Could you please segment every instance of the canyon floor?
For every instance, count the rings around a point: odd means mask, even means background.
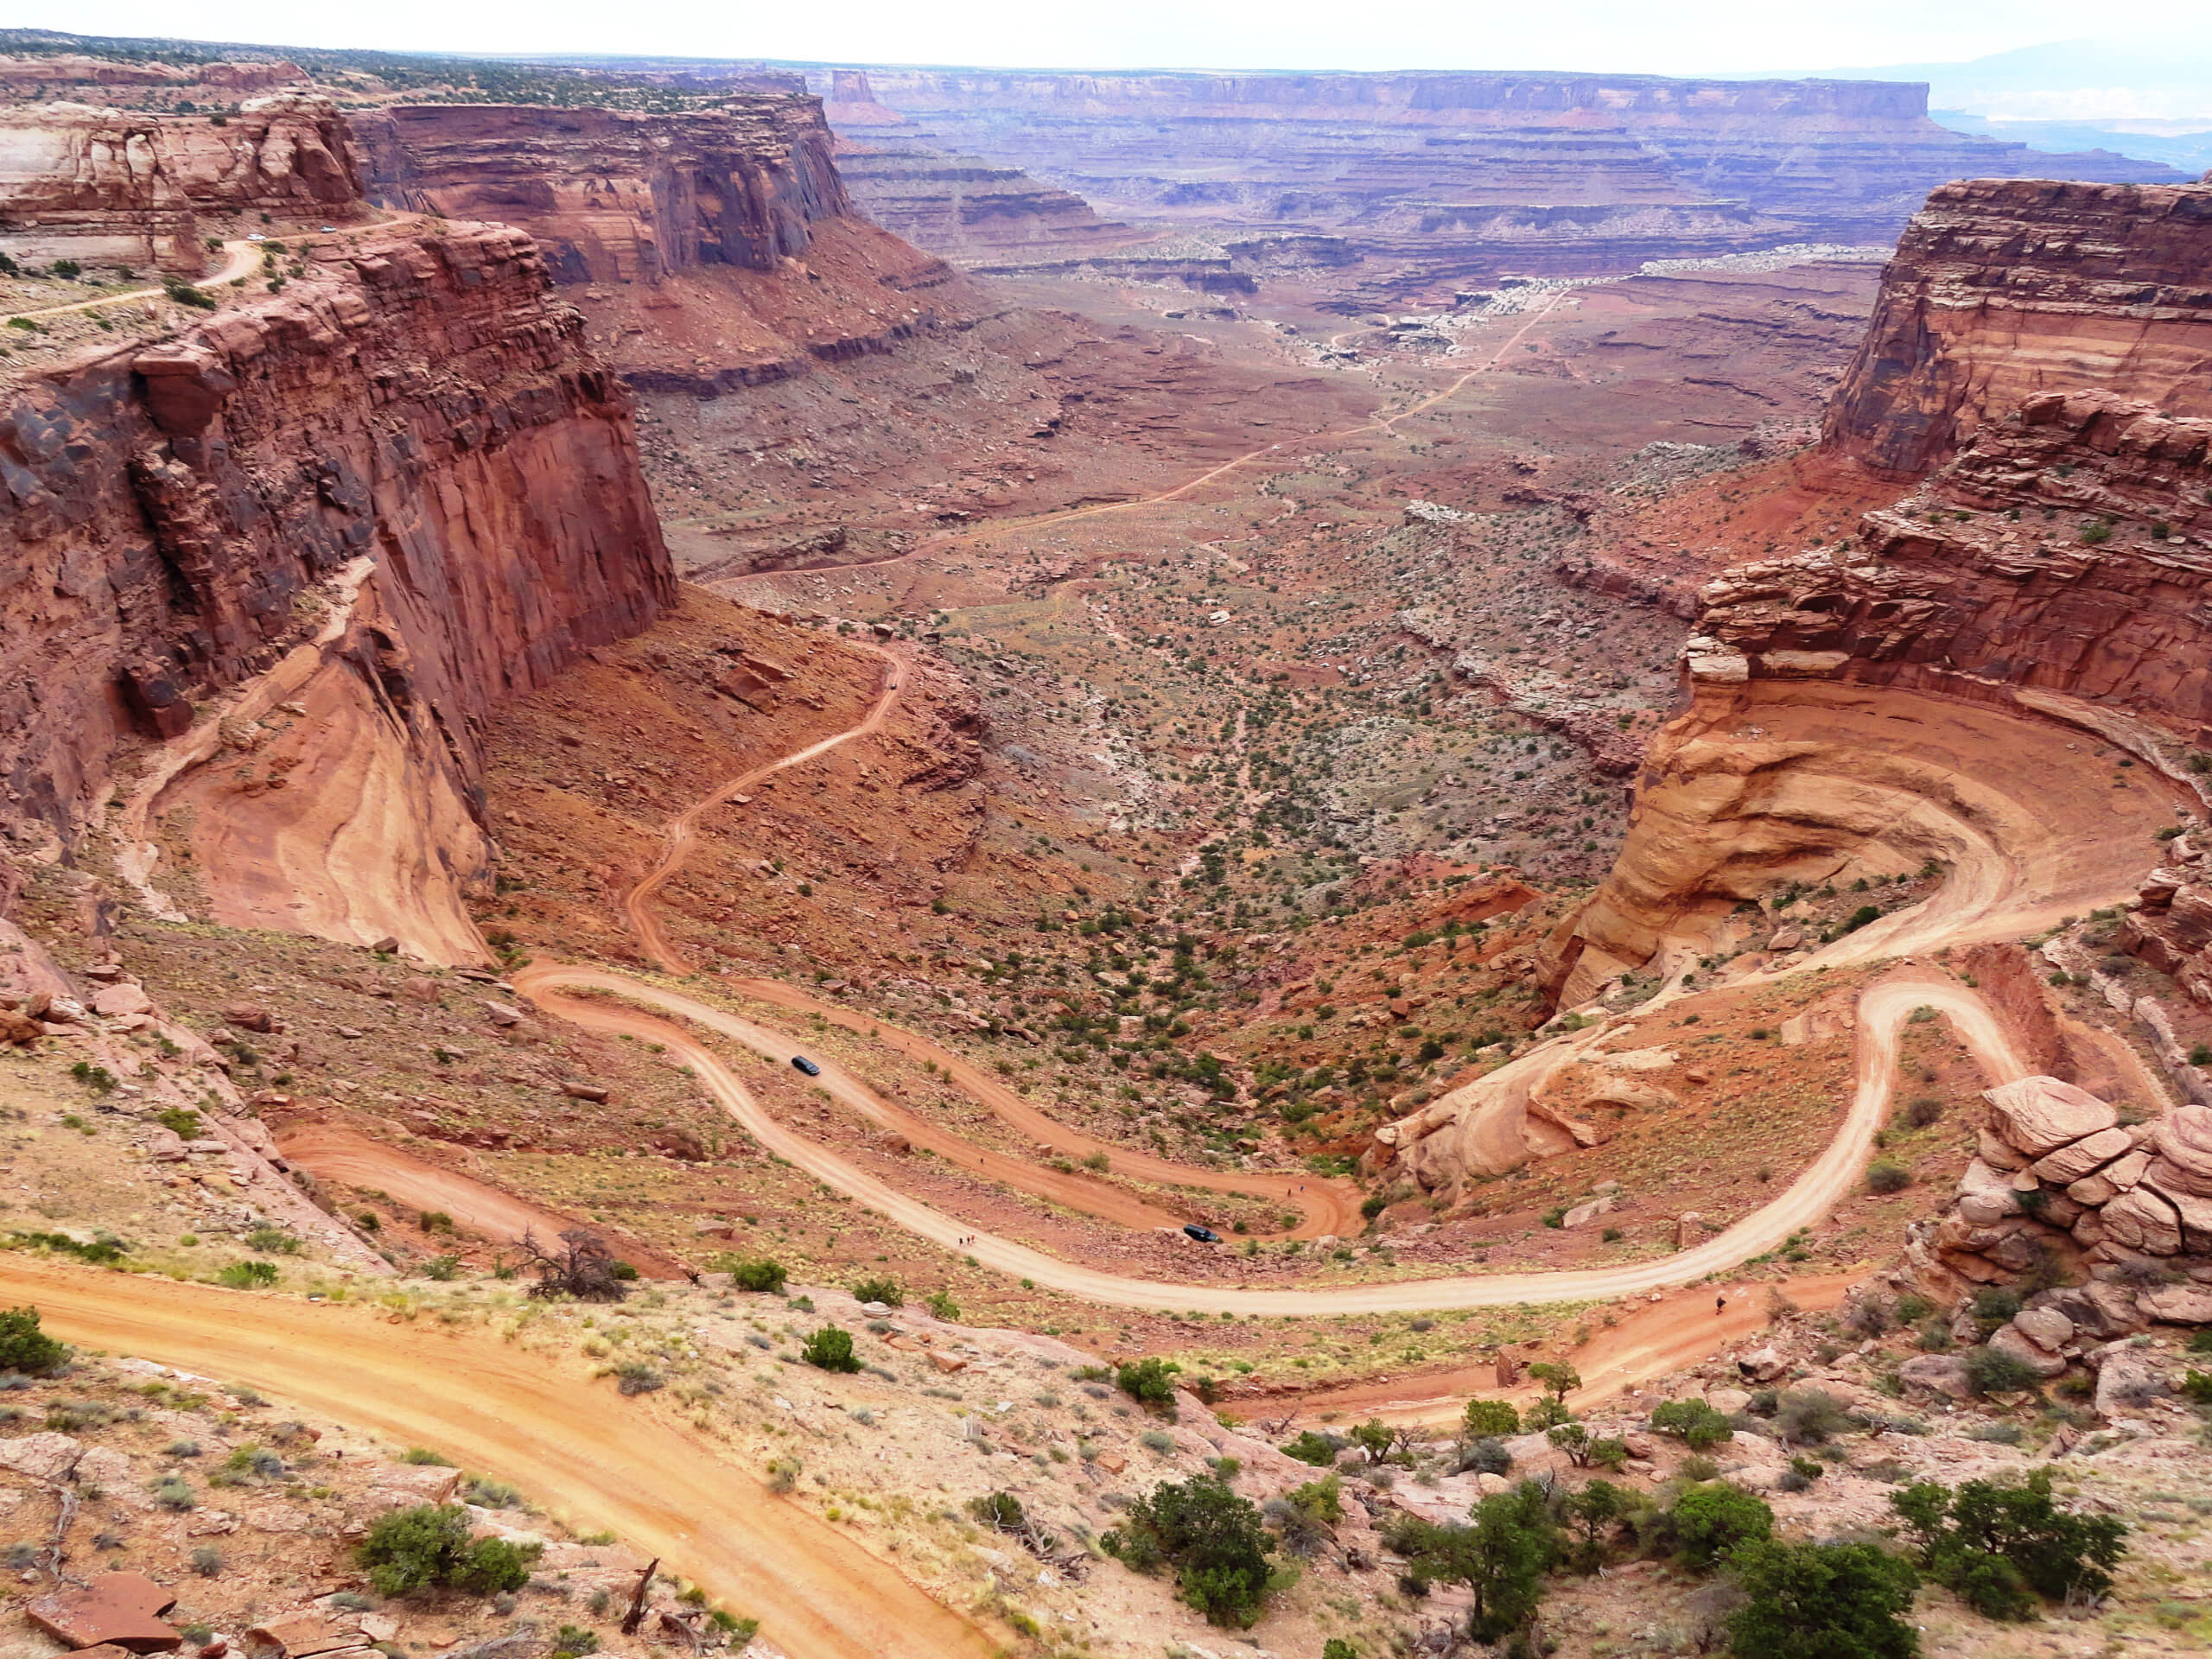
[[[1400,1467],[1351,1472],[1346,1519],[1250,1639],[1264,1652],[1408,1650],[1457,1605],[1408,1596],[1372,1525],[1482,1491],[1433,1427],[1503,1356],[1575,1363],[1594,1422],[1729,1388],[1738,1352],[1856,1414],[1814,1497],[1777,1499],[1784,1520],[1872,1526],[1898,1479],[2005,1471],[2048,1453],[2088,1501],[2142,1516],[2145,1544],[2106,1612],[2008,1631],[1933,1598],[1929,1654],[2184,1652],[2203,1643],[2202,1443],[2178,1406],[2100,1434],[2026,1400],[1904,1402],[1885,1383],[1914,1352],[1904,1325],[1846,1326],[1841,1311],[1975,1157],[1973,1103],[2094,1008],[2005,1002],[1981,957],[2126,895],[2181,791],[2045,733],[2042,833],[1937,870],[1852,865],[1746,905],[1704,959],[1668,963],[1562,1020],[1537,979],[1540,950],[1620,850],[1631,775],[1680,692],[1686,597],[1707,573],[1843,534],[1886,486],[1813,465],[1802,448],[1873,301],[1874,264],[1727,262],[1642,278],[1520,285],[1464,314],[1348,320],[1294,289],[1221,306],[1173,287],[1071,280],[1002,284],[942,328],[724,396],[645,394],[646,464],[690,588],[660,622],[500,709],[484,736],[497,879],[471,897],[487,958],[462,969],[212,920],[188,823],[168,826],[165,921],[104,861],[17,850],[24,927],[73,972],[143,986],[162,1020],[83,1027],[8,1068],[18,1164],[0,1282],[74,1342],[210,1374],[519,1484],[563,1550],[588,1522],[670,1566],[793,1652],[1218,1652],[1225,1644],[1164,1587],[1097,1557],[1131,1470],[1221,1471],[1263,1499],[1312,1478],[1273,1444],[1299,1427],[1378,1415],[1421,1435]],[[1597,1130],[1452,1188],[1356,1181],[1378,1129],[1486,1081],[1517,1125],[1544,1107]],[[1643,1565],[1559,1591],[1550,1626],[1570,1654],[1693,1652],[1712,1625],[1696,1582]],[[644,1287],[615,1313],[527,1302],[512,1286],[519,1244],[573,1224],[601,1229]],[[962,1505],[986,1486],[1019,1491],[1080,1548],[1056,1557],[982,1535]],[[1154,1423],[1090,1368],[1146,1354],[1175,1361],[1192,1389]],[[1976,712],[1919,734],[1931,775],[1963,776],[2003,730]],[[796,1363],[803,1313],[868,1332],[849,1379]],[[257,1135],[215,1147],[156,1115],[219,1096]],[[2163,1100],[2156,1057],[2125,1022],[2107,1034],[2113,1077]],[[118,1243],[171,1288],[30,1258]],[[788,1268],[790,1296],[745,1296],[725,1274],[760,1255]],[[1783,1453],[1746,1429],[1722,1468],[1779,1480]],[[281,1166],[308,1172],[322,1211],[275,1212]],[[631,1358],[654,1372],[647,1400],[616,1404],[607,1375]],[[1658,1491],[1684,1459],[1645,1440],[1634,1481]],[[1847,751],[1847,708],[1788,713]],[[850,1286],[890,1279],[912,1306],[862,1307]],[[1908,1179],[1878,1194],[1861,1178],[1878,1146]],[[1564,1467],[1535,1440],[1514,1446],[1524,1472]]]

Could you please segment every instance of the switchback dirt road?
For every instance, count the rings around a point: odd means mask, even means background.
[[[1854,1095],[1843,1124],[1822,1154],[1778,1198],[1700,1246],[1664,1256],[1606,1268],[1398,1281],[1313,1289],[1257,1289],[1217,1283],[1148,1281],[1099,1271],[990,1234],[971,1233],[966,1223],[906,1194],[832,1150],[788,1128],[764,1108],[722,1060],[682,1025],[621,1002],[568,995],[576,991],[607,992],[747,1040],[734,1027],[749,1024],[682,994],[610,970],[535,963],[516,975],[517,985],[551,1014],[595,1030],[661,1043],[683,1058],[733,1118],[764,1147],[915,1235],[967,1254],[993,1270],[1109,1306],[1303,1317],[1489,1307],[1524,1303],[1606,1300],[1677,1286],[1728,1271],[1821,1220],[1859,1178],[1892,1096],[1898,1030],[1918,1007],[1929,1006],[1947,1015],[1993,1082],[2008,1080],[2026,1071],[2009,1039],[1982,998],[1952,980],[1910,973],[1872,986],[1859,998]],[[778,1038],[773,1052],[789,1054],[789,1039]]]
[[[407,1445],[429,1446],[463,1466],[494,1473],[583,1526],[606,1526],[741,1614],[759,1618],[768,1641],[804,1659],[881,1659],[892,1654],[942,1659],[988,1659],[1001,1646],[832,1525],[778,1497],[714,1446],[546,1355],[449,1326],[386,1323],[365,1307],[171,1283],[154,1275],[103,1273],[41,1263],[12,1253],[0,1255],[0,1303],[35,1303],[48,1328],[71,1342],[248,1384],[266,1395]]]

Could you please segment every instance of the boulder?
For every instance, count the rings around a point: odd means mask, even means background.
[[[596,1103],[603,1103],[610,1098],[611,1090],[606,1086],[580,1080],[566,1082],[561,1084],[561,1093],[569,1097]]]
[[[2186,1173],[2161,1158],[2153,1157],[2137,1191],[2152,1193],[2168,1203],[2176,1212],[2183,1232],[2185,1248],[2192,1249],[2212,1249],[2212,1198],[2190,1192],[2183,1184]]]
[[[1971,1161],[1960,1180],[1957,1214],[1963,1222],[1975,1228],[1986,1228],[2019,1212],[2019,1195],[2010,1177],[1978,1157]]]
[[[1977,1154],[1980,1160],[1994,1168],[2010,1172],[2024,1168],[2030,1160],[1986,1127],[1976,1129]]]
[[[1936,1395],[1961,1401],[1973,1397],[1963,1360],[1954,1354],[1922,1354],[1904,1362],[1897,1375],[1908,1391],[1923,1395]]]
[[[2059,1354],[2074,1338],[2075,1327],[2070,1319],[2057,1309],[2047,1306],[2022,1311],[2011,1323],[2025,1338],[2047,1352]]]
[[[2145,1323],[2136,1296],[2125,1287],[2094,1278],[2080,1286],[2065,1287],[2038,1293],[2029,1300],[2031,1308],[2047,1307],[2063,1315],[2072,1325],[2077,1337],[2085,1336],[2095,1341],[2107,1341],[2140,1331]]]
[[[2067,1082],[2047,1076],[2031,1076],[1986,1090],[1983,1096],[1996,1112],[1995,1131],[2007,1144],[2032,1158],[2038,1158],[2076,1141],[2115,1126],[2118,1113],[2111,1104]]]
[[[2068,1196],[2079,1203],[2094,1206],[2105,1205],[2122,1192],[2131,1189],[2139,1182],[2152,1160],[2149,1153],[2138,1147],[2097,1172],[2068,1185]]]
[[[1735,1362],[1740,1375],[1757,1382],[1766,1383],[1777,1381],[1786,1374],[1789,1363],[1774,1346],[1769,1344],[1737,1357]]]
[[[2009,1324],[2001,1327],[1989,1338],[1986,1346],[2019,1361],[2040,1377],[2047,1379],[2062,1375],[2068,1369],[2068,1362],[2064,1357],[2046,1351],[2026,1337],[2015,1325]]]
[[[2135,1348],[2122,1341],[2092,1350],[2086,1357],[2098,1376],[2094,1402],[2096,1412],[2107,1419],[2130,1415],[2171,1393],[2163,1367],[2156,1352]]]
[[[1716,1387],[1707,1390],[1705,1397],[1707,1404],[1713,1410],[1724,1415],[1732,1417],[1748,1408],[1752,1395],[1740,1388]]]
[[[0,1440],[0,1465],[37,1480],[51,1482],[66,1479],[74,1470],[86,1448],[79,1440],[58,1433],[42,1431],[12,1440]]]
[[[2212,1198],[2212,1108],[2191,1103],[2168,1113],[2153,1126],[2152,1137],[2161,1164],[2172,1172],[2160,1184],[2170,1191]]]
[[[1576,1228],[1610,1213],[1619,1208],[1622,1202],[1618,1195],[1610,1194],[1584,1202],[1567,1211],[1562,1219],[1562,1226],[1567,1229]]]
[[[147,1013],[152,1007],[151,1000],[142,986],[129,981],[100,986],[91,997],[92,1011],[103,1018],[118,1018]]]
[[[275,1030],[276,1020],[271,1011],[263,1005],[242,1002],[228,1005],[223,1010],[223,1019],[227,1025],[238,1029],[262,1033],[270,1033]]]
[[[264,1620],[245,1630],[243,1645],[249,1659],[300,1659],[365,1644],[364,1633],[357,1622],[313,1610],[301,1610]]]
[[[30,1602],[26,1611],[31,1622],[71,1649],[111,1645],[134,1654],[172,1651],[182,1646],[182,1634],[159,1618],[175,1604],[175,1596],[142,1573],[111,1573],[97,1575],[87,1585],[63,1589]]]
[[[2179,1253],[2182,1243],[2179,1217],[2170,1202],[2139,1185],[2106,1204],[2098,1214],[2107,1237],[2129,1249],[2152,1255],[2170,1256]]]
[[[2212,1286],[2187,1283],[2161,1286],[2136,1293],[2134,1300],[2153,1319],[2172,1324],[2197,1325],[2212,1324]]]
[[[2126,1130],[2116,1126],[2089,1135],[2042,1157],[2032,1166],[2035,1174],[2044,1181],[2061,1187],[2084,1177],[2134,1150],[2133,1138]]]

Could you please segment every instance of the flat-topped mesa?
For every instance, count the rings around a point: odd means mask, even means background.
[[[1129,236],[1128,226],[1100,219],[1081,198],[1015,168],[981,159],[885,143],[840,143],[836,153],[840,172],[855,202],[871,219],[920,246],[952,257],[983,258],[1041,247],[1060,253],[1109,246]]]
[[[115,756],[137,741],[167,741],[109,816],[130,861],[173,810],[213,920],[372,943],[388,935],[431,961],[482,957],[461,893],[489,863],[477,802],[485,715],[499,699],[538,687],[588,648],[635,633],[674,597],[674,578],[642,476],[627,393],[582,342],[581,317],[555,296],[528,235],[505,226],[458,225],[374,233],[325,252],[283,295],[222,312],[171,339],[59,366],[20,385],[0,415],[16,582],[0,600],[0,760],[13,817],[38,817],[73,840],[112,779]],[[209,720],[207,702],[246,684]]]
[[[19,261],[76,260],[81,264],[148,265],[195,276],[206,268],[207,226],[251,214],[257,230],[266,214],[272,227],[353,218],[360,212],[362,190],[337,108],[327,99],[303,92],[282,92],[246,99],[236,114],[160,115],[57,100],[0,107],[0,248]]]
[[[853,211],[832,156],[832,140],[817,100],[802,94],[734,94],[723,107],[667,114],[527,105],[399,105],[353,115],[372,198],[385,207],[521,224],[537,238],[557,282],[658,283],[677,270],[713,264],[766,271],[809,251],[817,222]]]
[[[1942,128],[1927,118],[1924,86],[1887,82],[1676,80],[1654,77],[1529,73],[1098,73],[873,69],[863,79],[837,71],[829,87],[841,130],[868,135],[897,120],[900,141],[1018,165],[1117,216],[1345,232],[1378,257],[1436,262],[1428,281],[1505,271],[1620,271],[1647,257],[1809,242],[1887,242],[1934,186],[1955,177],[2052,171],[2084,178],[2180,179],[2171,169],[2110,156],[2054,157]]]
[[[2212,353],[2212,188],[2205,185],[2081,184],[2037,179],[1974,179],[1938,188],[1908,226],[1887,272],[1874,320],[1826,416],[1822,448],[1889,477],[1914,478],[1942,463],[1980,427],[2044,391],[2109,390],[2177,416],[2212,416],[2212,381],[2202,367]]]

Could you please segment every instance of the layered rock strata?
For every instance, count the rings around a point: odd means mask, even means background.
[[[2187,753],[2212,721],[2212,620],[2202,605],[2212,555],[2212,421],[2177,420],[2105,393],[2049,394],[1980,432],[1960,456],[1901,503],[1868,514],[1847,544],[1743,566],[1710,582],[1682,659],[1694,706],[1653,743],[1622,859],[1591,902],[1546,947],[1545,980],[1570,1003],[1787,879],[1827,880],[1838,870],[1881,876],[1930,859],[1986,887],[1999,847],[2077,914],[2134,887],[2120,818],[2171,823],[2167,799],[2185,791]],[[2125,796],[2054,747],[2062,724],[2150,766]],[[2101,824],[2082,791],[2094,785],[2108,804]],[[1974,766],[1975,753],[2009,755],[2005,767]],[[1976,900],[1995,917],[2000,890]]]
[[[658,283],[681,268],[717,264],[763,271],[809,250],[816,221],[851,213],[817,101],[804,96],[763,93],[733,97],[724,107],[673,114],[527,105],[397,105],[352,116],[372,199],[387,207],[520,224],[538,238],[550,271],[562,283]]]
[[[2212,416],[2212,282],[2205,256],[2212,239],[2212,187],[1979,179],[1939,188],[1906,229],[1886,276],[1874,319],[1826,416],[1823,448],[1891,477],[1916,477],[1948,459],[1982,426],[2047,391],[2110,390],[2179,416]]]
[[[843,143],[837,149],[838,168],[855,202],[869,219],[930,251],[969,262],[1042,248],[1059,257],[1082,254],[1128,238],[1128,226],[1100,219],[1082,198],[1014,168],[970,156],[954,156],[917,147]]]
[[[582,345],[578,314],[548,294],[544,265],[527,235],[506,226],[458,225],[354,242],[278,297],[221,314],[171,340],[60,367],[20,386],[0,417],[0,474],[12,507],[11,588],[0,608],[0,754],[11,815],[41,818],[73,838],[108,794],[118,752],[141,738],[164,741],[121,798],[126,874],[167,908],[150,848],[164,822],[196,852],[197,877],[217,920],[311,931],[367,944],[389,937],[438,961],[482,954],[459,896],[489,855],[475,802],[484,715],[498,699],[540,685],[586,649],[639,630],[673,594],[673,576],[643,480],[626,391]]]
[[[402,105],[353,118],[372,195],[385,204],[497,219],[527,229],[544,247],[550,271],[587,311],[590,341],[639,389],[715,396],[807,372],[817,363],[887,348],[938,321],[938,300],[917,295],[950,281],[951,270],[854,213],[816,99],[800,94],[733,94],[721,108],[671,113],[506,105]]]
[[[2056,1077],[2035,1075],[1985,1091],[1986,1109],[1976,1131],[1978,1148],[1948,1211],[1936,1223],[1916,1224],[1907,1249],[1907,1268],[1918,1286],[1950,1303],[1975,1286],[2061,1277],[2063,1285],[2029,1294],[2020,1313],[1987,1339],[2040,1377],[2055,1377],[2101,1345],[2154,1323],[2212,1323],[2212,1108],[2190,1103],[2145,1122],[2125,1124],[2112,1104]]]
[[[1122,218],[1343,231],[1370,252],[1419,266],[1404,282],[1477,281],[1500,271],[1575,273],[1631,269],[1642,258],[1808,241],[1862,242],[1892,238],[1932,186],[1954,178],[2050,172],[2094,178],[2179,179],[2171,170],[2107,156],[2053,157],[1941,128],[1926,117],[1924,86],[1895,83],[1826,81],[1709,82],[1642,77],[1523,74],[1103,74],[878,69],[830,86],[842,132],[877,133],[895,120],[901,141],[1014,164]]]
[[[289,92],[247,99],[235,115],[156,115],[59,101],[0,107],[0,246],[20,261],[72,258],[83,264],[148,265],[196,275],[206,267],[207,224],[251,213],[277,226],[353,217],[363,189],[336,107],[320,96]]]

